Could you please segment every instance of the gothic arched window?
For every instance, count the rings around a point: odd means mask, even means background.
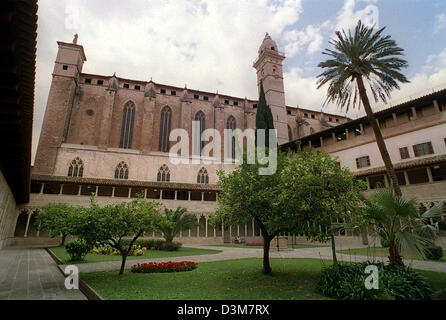
[[[195,121],[199,121],[199,128],[200,140],[199,147],[200,145],[199,151],[200,156],[201,154],[201,152],[204,146],[205,141],[201,141],[201,135],[205,129],[205,116],[203,112],[201,111],[200,111],[196,113],[195,117]]]
[[[72,160],[68,169],[68,176],[71,177],[82,177],[83,175],[83,164],[82,160],[78,157],[76,157],[76,158]]]
[[[230,116],[227,121],[226,129],[236,130],[236,121],[234,117],[232,116]],[[236,141],[234,136],[231,136],[231,143],[232,147],[231,152],[232,159],[235,159],[235,143]]]
[[[120,141],[120,148],[130,149],[132,145],[132,140],[134,123],[135,113],[135,106],[133,102],[129,101],[125,105],[123,109],[122,122]]]
[[[115,179],[128,179],[128,174],[129,170],[128,169],[128,165],[123,161],[117,165],[117,166],[115,170]]]
[[[197,183],[202,184],[208,184],[209,182],[209,177],[206,169],[204,167],[202,168],[201,168],[197,176]]]
[[[159,168],[157,176],[157,181],[162,182],[170,182],[170,171],[168,167],[164,164]]]
[[[167,106],[166,106],[162,109],[160,119],[159,146],[158,150],[164,152],[169,152],[169,138],[171,127],[171,117],[172,113],[171,109]]]

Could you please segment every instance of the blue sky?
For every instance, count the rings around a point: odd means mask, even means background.
[[[316,89],[316,77],[321,71],[316,65],[325,58],[320,52],[329,46],[328,41],[339,28],[352,28],[359,18],[368,23],[378,23],[379,27],[386,26],[386,31],[404,50],[409,66],[403,73],[412,81],[392,94],[393,101],[446,84],[446,1],[442,0],[192,0],[185,1],[175,0],[75,0],[39,0],[38,23],[36,91],[33,136],[33,159],[36,149],[51,82],[51,76],[57,51],[56,41],[71,42],[75,33],[79,34],[78,44],[83,45],[87,58],[83,72],[111,76],[114,72],[121,77],[148,81],[151,77],[156,82],[195,89],[257,99],[256,75],[252,65],[266,32],[270,34],[287,57],[284,61],[284,79],[287,105],[303,107],[319,111],[325,97],[326,88]],[[327,106],[327,111],[343,114],[336,106]],[[360,116],[361,112],[353,111],[347,115],[353,118]],[[377,109],[384,107],[376,104]]]

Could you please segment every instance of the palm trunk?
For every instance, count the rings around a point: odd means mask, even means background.
[[[360,97],[364,106],[367,116],[369,122],[373,129],[376,139],[376,141],[386,168],[387,173],[390,178],[396,197],[398,198],[402,196],[402,192],[398,183],[397,177],[383,137],[380,129],[377,123],[369,102],[364,84],[361,76],[357,76],[356,78]]]
[[[404,266],[404,264],[401,257],[399,253],[398,247],[396,247],[390,240],[389,243],[389,264],[391,265],[400,266]]]

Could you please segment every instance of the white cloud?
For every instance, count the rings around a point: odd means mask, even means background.
[[[437,33],[442,30],[442,29],[446,27],[446,14],[444,13],[442,13],[435,16],[435,23],[434,32]]]
[[[361,20],[365,25],[370,26],[374,25],[379,28],[379,14],[378,7],[374,4],[378,1],[364,1],[367,3],[371,3],[361,10],[355,10],[355,7],[358,1],[352,0],[345,0],[344,4],[337,17],[336,30],[340,30],[342,29],[347,30],[352,28],[356,26],[358,20]]]
[[[321,27],[315,27],[309,24],[303,31],[295,30],[285,31],[282,39],[285,43],[285,51],[288,58],[293,57],[305,46],[307,46],[307,54],[313,54],[321,50],[323,39]]]

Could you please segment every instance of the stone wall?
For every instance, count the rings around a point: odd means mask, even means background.
[[[10,244],[11,241],[14,236],[14,232],[17,218],[17,207],[16,202],[12,193],[0,169],[0,249]]]

